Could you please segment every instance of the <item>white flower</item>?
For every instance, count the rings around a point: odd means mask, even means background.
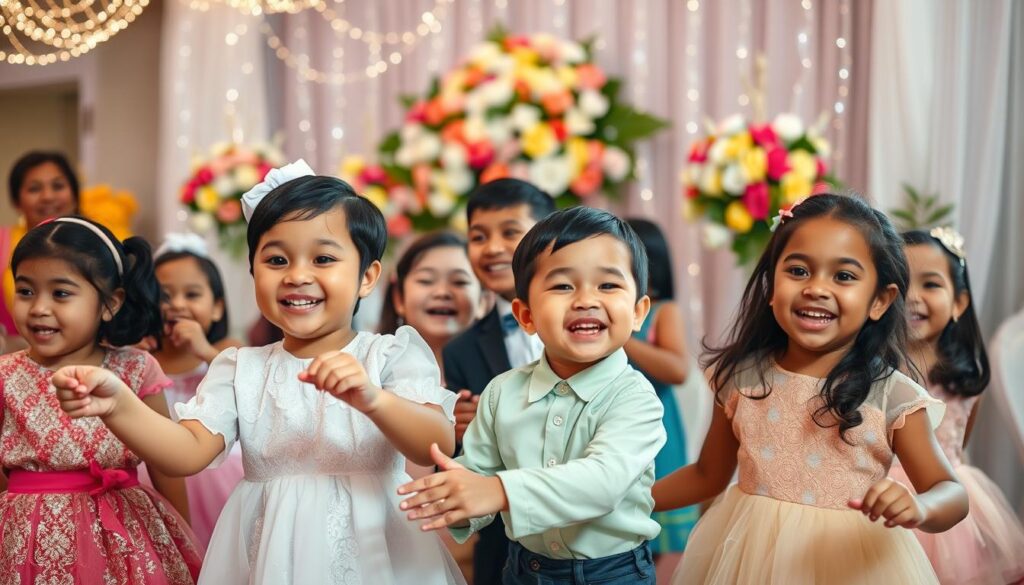
[[[619,182],[625,179],[630,169],[631,164],[628,154],[620,148],[613,146],[609,146],[604,151],[604,156],[602,160],[602,169],[605,175],[613,182]]]
[[[586,136],[591,134],[597,129],[591,117],[586,114],[576,107],[570,107],[567,111],[565,117],[565,129],[568,134],[574,136]]]
[[[570,157],[562,155],[546,157],[534,161],[530,164],[529,179],[533,184],[553,197],[560,195],[567,189],[572,178],[573,166]]]
[[[221,141],[213,144],[210,148],[211,156],[215,158],[223,155],[227,153],[233,145],[229,142]]]
[[[419,138],[425,131],[424,127],[420,124],[416,123],[407,123],[402,126],[400,130],[400,137],[403,142],[412,142]]]
[[[485,133],[492,144],[499,145],[507,143],[512,137],[513,129],[509,118],[495,118],[488,121],[485,128]]]
[[[726,136],[730,136],[742,131],[746,128],[746,122],[744,117],[739,114],[734,114],[719,122],[718,133]]]
[[[803,136],[804,130],[803,124],[799,117],[794,114],[788,113],[784,113],[776,116],[771,125],[775,133],[786,142],[791,142]]]
[[[704,165],[701,163],[689,163],[680,174],[680,180],[684,186],[695,186],[699,184],[703,171]]]
[[[459,233],[464,234],[468,231],[468,222],[465,210],[465,205],[459,207],[450,217],[449,222],[449,228]]]
[[[561,57],[563,62],[572,64],[581,63],[586,59],[586,53],[581,45],[572,41],[566,41],[561,43]]]
[[[722,190],[721,178],[715,166],[708,164],[703,167],[699,182],[699,191],[708,195],[715,196],[720,195]]]
[[[507,54],[503,54],[492,62],[489,67],[485,68],[486,73],[492,73],[498,76],[507,76],[512,74],[516,67],[516,62],[514,58]]]
[[[541,113],[540,109],[534,106],[522,103],[514,105],[511,114],[512,125],[515,129],[522,132],[532,127],[538,123],[541,118]]]
[[[464,194],[470,191],[474,185],[474,174],[469,168],[465,166],[459,167],[446,167],[443,172],[448,186],[456,195]]]
[[[458,143],[449,143],[443,147],[440,158],[445,168],[458,168],[465,167],[467,163],[466,151],[462,145]]]
[[[829,142],[825,138],[818,136],[814,136],[809,138],[816,151],[819,158],[828,159],[831,153],[831,147]]]
[[[726,246],[731,240],[731,233],[725,226],[715,223],[705,223],[703,227],[702,240],[706,248],[711,249],[716,249]]]
[[[441,148],[441,140],[434,132],[428,132],[423,134],[416,143],[415,152],[415,158],[416,162],[425,162],[434,160],[439,156]]]
[[[514,88],[511,80],[505,77],[499,77],[482,84],[477,90],[481,95],[485,105],[499,107],[506,105],[514,97]]]
[[[470,52],[469,57],[469,61],[484,67],[492,63],[502,55],[501,47],[495,43],[488,41],[476,45]]]
[[[581,92],[579,98],[578,104],[581,111],[592,118],[600,118],[608,112],[609,106],[609,102],[608,98],[599,92],[587,89]]]
[[[466,118],[463,128],[463,135],[468,143],[478,142],[486,136],[486,123],[483,117],[474,115]]]
[[[239,189],[230,173],[224,173],[217,177],[213,182],[211,186],[216,190],[220,197],[225,198],[233,196]]]
[[[427,198],[427,206],[431,214],[438,217],[443,217],[449,214],[455,206],[457,199],[448,190],[436,189],[431,191]]]
[[[728,193],[735,195],[742,195],[746,188],[748,182],[744,175],[741,165],[735,164],[728,165],[722,175],[722,189]]]
[[[404,142],[395,152],[394,159],[397,164],[403,167],[410,167],[416,162],[414,159],[415,154],[413,145]]]
[[[464,108],[467,116],[484,116],[488,107],[483,93],[478,91],[473,91],[465,95]]]
[[[725,152],[728,146],[728,140],[721,138],[719,138],[712,144],[708,151],[707,157],[709,161],[715,165],[722,165],[725,161]]]
[[[238,165],[233,171],[234,181],[241,191],[243,189],[247,190],[259,182],[259,174],[256,168],[250,164]]]
[[[198,233],[206,233],[212,230],[216,224],[215,220],[212,215],[208,213],[198,212],[191,215],[189,219],[189,223],[192,230]]]

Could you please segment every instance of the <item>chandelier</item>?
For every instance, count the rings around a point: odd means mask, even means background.
[[[10,64],[45,65],[81,56],[124,29],[139,16],[150,0],[46,0],[44,4],[34,0],[0,0],[0,58]]]

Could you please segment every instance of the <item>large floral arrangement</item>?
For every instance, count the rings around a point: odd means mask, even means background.
[[[705,137],[692,144],[682,178],[684,187],[686,216],[693,221],[705,217],[704,242],[709,247],[723,246],[730,241],[741,264],[747,264],[757,259],[771,235],[771,218],[801,199],[825,188],[824,182],[829,180],[824,160],[830,152],[828,143],[813,128],[807,129],[799,118],[791,114],[781,114],[770,123],[750,123],[738,114],[726,119]]]
[[[477,185],[505,176],[528,180],[552,196],[562,208],[599,193],[614,194],[618,187],[633,176],[633,143],[663,128],[665,122],[622,103],[618,95],[622,82],[609,76],[594,62],[590,42],[565,41],[544,33],[521,37],[498,29],[484,42],[472,49],[464,62],[434,82],[425,96],[402,98],[407,110],[403,126],[385,138],[379,147],[381,166],[388,178],[376,184],[391,183],[385,212],[406,214],[415,229],[430,229],[445,226],[460,215],[467,196]]]
[[[237,258],[244,256],[246,249],[246,224],[242,213],[241,196],[261,181],[271,169],[285,164],[284,155],[275,147],[267,144],[247,145],[221,143],[213,146],[207,156],[196,158],[193,162],[191,175],[181,188],[180,200],[190,211],[189,223],[194,231],[203,234],[217,230],[219,245]]]
[[[130,191],[122,190],[114,190],[109,184],[98,184],[81,190],[79,207],[81,214],[107,227],[119,240],[123,240],[132,235],[131,227],[132,221],[138,210],[138,202]]]

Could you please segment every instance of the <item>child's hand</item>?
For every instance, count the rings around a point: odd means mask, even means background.
[[[464,525],[469,519],[499,512],[507,508],[508,504],[504,488],[499,478],[484,476],[472,472],[442,453],[435,442],[431,447],[431,456],[442,471],[398,487],[398,493],[402,495],[418,492],[413,496],[403,501],[400,506],[402,510],[408,510],[408,520],[426,519],[430,520],[420,528],[425,531],[441,529],[455,524]]]
[[[55,371],[50,383],[56,388],[56,395],[63,409],[71,419],[90,416],[106,417],[114,411],[119,393],[129,390],[122,380],[109,370],[93,366],[68,366]]]
[[[216,355],[216,351],[208,341],[205,332],[200,324],[196,320],[180,318],[172,324],[168,323],[165,328],[169,340],[174,347],[184,349],[206,361],[212,361],[210,354]]]
[[[472,394],[469,390],[463,389],[458,394],[458,400],[454,408],[455,424],[455,437],[457,442],[461,443],[464,435],[469,425],[475,417],[480,396]]]
[[[303,382],[313,384],[317,389],[325,391],[349,404],[360,411],[368,414],[374,411],[379,405],[383,391],[378,387],[370,383],[364,367],[355,357],[350,354],[338,351],[332,351],[316,357],[305,372],[299,373],[299,379]]]
[[[848,502],[849,507],[860,510],[873,521],[883,516],[886,520],[885,527],[892,527],[899,526],[910,529],[915,528],[923,522],[926,518],[925,510],[911,490],[901,483],[888,477],[874,484],[867,492],[862,500],[855,499]]]

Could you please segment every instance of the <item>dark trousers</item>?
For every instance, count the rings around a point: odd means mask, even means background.
[[[474,571],[474,585],[499,585],[501,581],[502,569],[505,565],[510,543],[505,533],[505,528],[501,515],[497,513],[493,522],[479,531],[479,538],[475,546],[473,563]]]
[[[508,561],[503,574],[502,585],[655,585],[656,575],[650,548],[647,543],[627,552],[600,558],[580,560],[558,560],[534,553],[514,542],[509,545]]]

